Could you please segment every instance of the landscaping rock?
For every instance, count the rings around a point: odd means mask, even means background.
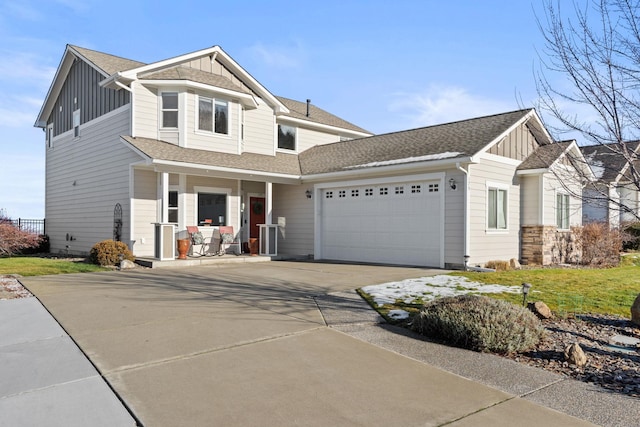
[[[510,268],[514,270],[518,270],[521,269],[521,265],[517,259],[513,258],[509,260],[510,266]]]
[[[538,318],[543,319],[549,319],[553,318],[553,314],[548,306],[544,302],[540,301],[535,301],[537,302],[528,303],[527,308],[535,314]]]
[[[120,262],[120,270],[123,270],[136,268],[136,264],[134,262],[125,259]]]
[[[565,361],[569,363],[578,367],[582,367],[586,365],[587,361],[587,357],[578,343],[574,342],[575,343],[571,344],[565,349],[564,354]]]
[[[640,326],[640,295],[639,293],[631,307],[631,321],[635,324]]]

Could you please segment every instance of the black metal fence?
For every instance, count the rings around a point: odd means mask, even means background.
[[[25,219],[20,218],[16,219],[11,219],[10,221],[13,225],[21,230],[40,235],[46,234],[45,229],[45,219]]]

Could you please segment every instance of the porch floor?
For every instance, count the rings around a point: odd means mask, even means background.
[[[274,260],[279,260],[284,258],[277,256],[252,256],[248,254],[235,255],[229,254],[230,255],[216,256],[190,256],[185,260],[180,260],[176,258],[175,260],[160,260],[153,258],[145,258],[147,257],[136,258],[135,262],[142,266],[152,268],[169,268],[193,266],[208,265],[216,265],[240,263],[268,262]]]

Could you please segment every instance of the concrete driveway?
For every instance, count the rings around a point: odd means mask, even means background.
[[[384,425],[420,426],[513,425],[581,426],[590,424],[525,400],[347,335],[339,329],[378,321],[377,315],[352,294],[354,287],[434,274],[433,269],[290,262],[272,262],[237,266],[205,267],[51,276],[23,279],[24,286],[34,293],[84,351],[143,426],[361,426]]]

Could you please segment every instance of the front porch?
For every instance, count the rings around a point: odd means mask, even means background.
[[[142,257],[136,258],[135,262],[143,267],[154,268],[171,268],[197,266],[207,265],[214,266],[218,266],[232,264],[246,263],[267,262],[279,260],[291,259],[290,257],[274,256],[254,256],[247,254],[236,255],[230,254],[228,255],[216,256],[189,257],[185,260],[161,260],[150,257]]]

